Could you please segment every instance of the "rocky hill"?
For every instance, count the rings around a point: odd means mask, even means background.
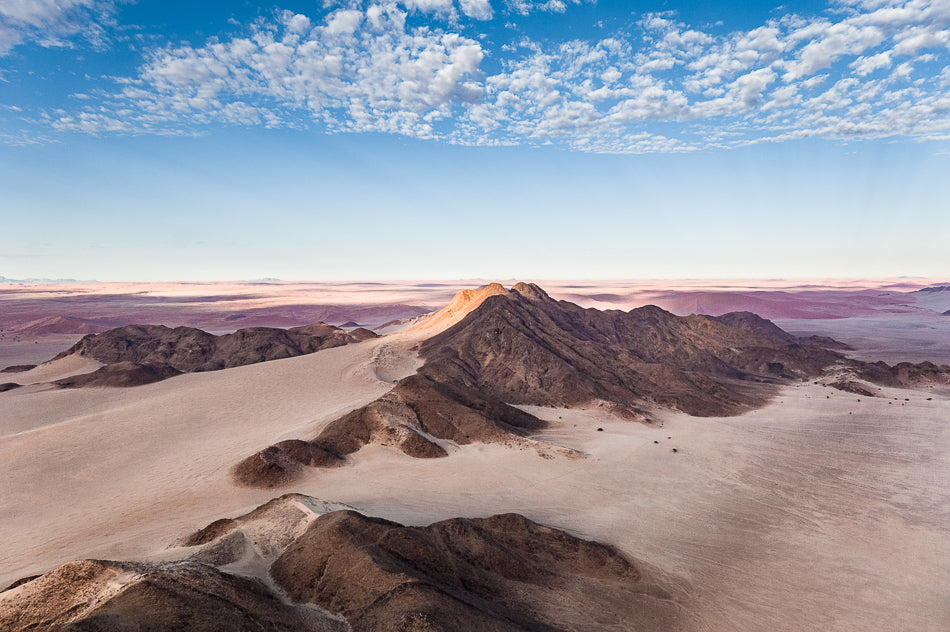
[[[555,301],[535,285],[517,284],[506,295],[492,296],[457,325],[425,341],[420,350],[427,363],[419,372],[438,381],[464,384],[485,395],[510,403],[552,406],[573,406],[600,399],[635,408],[645,403],[655,403],[700,416],[736,414],[765,402],[771,390],[748,388],[752,385],[813,376],[842,356],[829,351],[702,316],[678,317],[652,305],[628,311],[584,309],[566,301]]]
[[[652,305],[625,312],[581,308],[572,303],[554,300],[536,285],[518,284],[508,291],[495,284],[474,292],[461,293],[444,311],[430,318],[430,323],[441,319],[455,324],[423,341],[419,351],[425,362],[416,375],[403,379],[385,396],[330,423],[312,440],[289,440],[274,445],[241,461],[232,472],[242,485],[270,487],[287,483],[306,466],[333,467],[345,464],[345,457],[369,443],[391,446],[417,458],[446,457],[445,444],[520,442],[545,426],[544,422],[512,405],[571,407],[606,401],[616,413],[630,419],[647,420],[651,406],[674,408],[696,416],[733,415],[763,405],[782,383],[819,376],[825,368],[846,359],[839,354],[801,341],[754,314],[678,317]]]
[[[164,379],[180,373],[217,370],[313,353],[320,350],[358,342],[377,337],[374,332],[361,327],[348,331],[321,322],[311,325],[286,329],[259,327],[240,329],[233,333],[216,336],[202,330],[188,327],[169,328],[161,325],[129,325],[85,336],[71,348],[57,356],[54,360],[73,354],[89,357],[107,365],[94,374],[74,377],[59,383],[63,387],[98,386],[132,386]],[[131,373],[123,378],[122,373]]]
[[[639,629],[649,621],[651,630],[674,630],[678,604],[636,564],[612,548],[537,524],[515,513],[475,519],[455,518],[423,527],[409,527],[356,513],[304,495],[292,494],[273,500],[240,518],[218,520],[180,543],[176,550],[185,558],[169,562],[73,561],[37,577],[26,577],[0,592],[0,628],[6,632],[53,630],[64,632],[111,632],[119,630],[152,630],[202,632],[260,630],[314,632],[447,632],[461,629],[494,632],[620,629]],[[256,571],[232,574],[229,564],[254,558]],[[269,576],[286,597],[278,594],[264,578]]]
[[[415,458],[436,458],[448,456],[440,443],[447,440],[458,445],[517,441],[531,433],[545,427],[545,422],[519,409],[498,400],[485,397],[473,389],[450,383],[438,382],[421,375],[413,375],[402,380],[384,396],[333,421],[314,440],[286,440],[269,447],[239,462],[232,471],[235,481],[242,485],[254,487],[275,487],[292,481],[306,467],[336,467],[346,464],[345,456],[370,443],[393,447]]]

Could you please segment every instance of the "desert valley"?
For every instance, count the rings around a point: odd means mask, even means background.
[[[0,632],[948,632],[950,610],[950,0],[676,0],[352,0],[176,3],[153,0],[0,0]]]
[[[950,613],[950,286],[931,279],[857,282],[521,282],[142,284],[5,284],[0,287],[0,627],[6,630],[863,630],[947,630]]]

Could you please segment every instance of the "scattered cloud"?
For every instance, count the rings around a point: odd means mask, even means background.
[[[393,5],[372,5],[364,11],[344,8],[331,13],[316,27],[306,17],[285,11],[274,23],[256,23],[246,37],[211,42],[202,47],[171,47],[153,52],[137,78],[126,80],[124,88],[106,104],[98,104],[78,113],[49,113],[48,123],[57,129],[90,132],[166,132],[220,122],[238,125],[286,126],[297,123],[301,112],[332,131],[385,132],[427,138],[437,137],[434,125],[451,117],[453,103],[477,100],[482,92],[476,78],[484,53],[479,43],[454,33],[427,27],[409,28],[406,23],[407,13]]]
[[[565,13],[569,6],[587,3],[594,4],[597,0],[505,0],[507,6],[510,11],[521,15],[526,15],[537,12],[556,13]]]
[[[489,0],[460,0],[460,8],[465,15],[476,20],[490,20],[493,16],[493,11]]]
[[[0,56],[4,55],[20,44],[33,43],[46,47],[67,47],[71,45],[71,38],[80,36],[93,46],[102,47],[106,39],[103,24],[108,22],[115,9],[116,4],[123,0],[6,0],[0,3]]]
[[[635,26],[592,41],[539,42],[524,38],[489,46],[466,32],[464,19],[485,20],[495,15],[490,0],[408,0],[368,4],[355,1],[331,3],[331,10],[319,19],[284,11],[271,21],[259,20],[235,37],[211,40],[200,46],[170,46],[152,51],[135,76],[120,80],[118,90],[73,104],[74,109],[44,112],[43,119],[52,129],[93,133],[196,133],[211,124],[277,127],[317,125],[331,132],[383,132],[464,144],[556,143],[582,152],[673,152],[814,137],[840,139],[893,137],[944,138],[950,131],[950,0],[838,0],[821,16],[778,15],[751,30],[728,33],[692,27],[670,12],[642,15]],[[522,15],[535,11],[565,11],[582,0],[508,0],[494,8]],[[413,15],[421,13],[431,16],[421,27]]]

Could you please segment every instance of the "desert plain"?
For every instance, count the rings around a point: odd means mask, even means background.
[[[638,619],[609,596],[548,604],[555,622],[561,609],[573,612],[562,629],[727,631],[744,630],[948,630],[950,619],[950,383],[935,380],[906,387],[865,384],[867,395],[833,388],[834,374],[782,381],[762,404],[739,414],[696,416],[651,401],[643,404],[644,420],[622,415],[602,400],[566,407],[519,405],[548,425],[513,442],[440,442],[445,458],[416,458],[375,441],[347,455],[345,467],[305,468],[294,479],[267,488],[238,485],[232,474],[237,462],[280,441],[315,437],[334,420],[381,397],[421,367],[420,344],[460,323],[476,305],[427,324],[426,315],[448,305],[457,291],[485,285],[478,281],[316,284],[269,282],[221,284],[8,284],[0,287],[0,366],[38,364],[32,369],[0,375],[21,386],[0,394],[0,588],[78,559],[155,561],[185,559],[193,549],[181,545],[185,537],[221,518],[242,516],[281,494],[296,493],[406,525],[513,513],[580,538],[607,544],[635,563],[648,589],[636,601],[656,617]],[[859,361],[950,363],[950,289],[935,279],[891,279],[866,281],[538,282],[553,298],[600,310],[628,310],[652,304],[679,315],[753,311],[796,336],[825,336],[848,346],[839,353]],[[46,362],[88,334],[132,324],[186,325],[221,335],[245,326],[296,327],[318,321],[350,329],[361,325],[382,336],[317,352],[127,387],[58,388],[53,381],[97,370],[103,363],[77,354]],[[272,582],[262,558],[246,555],[221,570]],[[14,608],[29,582],[0,594],[0,610]]]

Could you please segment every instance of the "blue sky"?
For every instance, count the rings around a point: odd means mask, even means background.
[[[950,0],[846,0],[832,3],[618,2],[575,0],[426,0],[257,3],[93,0],[0,0],[0,276],[140,280],[496,278],[700,278],[950,276]]]

